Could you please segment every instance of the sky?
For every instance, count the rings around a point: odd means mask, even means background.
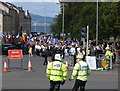
[[[59,14],[60,10],[60,4],[58,4],[59,2],[59,0],[0,0],[0,1],[13,3],[15,5],[19,7],[21,7],[25,10],[28,10],[30,13],[39,15],[44,16],[54,17]]]
[[[57,0],[2,0],[0,1],[9,2],[60,2]]]
[[[54,17],[59,14],[60,10],[60,4],[58,4],[55,2],[12,2],[13,4],[19,7],[21,7],[25,10],[28,10],[30,13],[39,15],[44,16]]]
[[[101,2],[119,2],[120,0],[2,0],[0,1],[9,2],[57,2],[58,4],[59,1],[70,2],[98,2],[96,1]]]

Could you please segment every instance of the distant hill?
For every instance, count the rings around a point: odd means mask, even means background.
[[[31,31],[35,31],[35,30],[35,28],[38,33],[39,32],[44,32],[44,16],[37,15],[33,14],[30,14],[32,19],[31,27]],[[49,33],[50,33],[50,24],[52,23],[53,17],[46,17],[46,32]],[[35,26],[35,25],[36,23],[36,29]]]
[[[31,18],[32,16],[32,21],[43,22],[44,20],[44,16],[37,15],[35,14],[31,14],[30,12]],[[46,16],[46,23],[51,23],[53,19],[53,17],[50,17]]]

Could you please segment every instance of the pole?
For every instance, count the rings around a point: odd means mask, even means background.
[[[36,31],[36,21],[35,23],[35,33]]]
[[[96,45],[98,45],[98,0],[97,0],[97,4],[96,17]]]
[[[88,56],[88,50],[89,38],[89,26],[87,24],[87,45],[86,52],[86,56]]]
[[[44,32],[46,35],[46,8],[44,8]]]
[[[44,13],[43,18],[44,18],[43,22],[44,24],[43,28],[44,26],[44,31],[43,29],[45,35],[46,33],[46,8],[44,7],[40,7],[43,9]]]
[[[112,64],[112,57],[110,57],[110,67],[111,71],[113,67]]]
[[[63,5],[63,16],[62,20],[63,18],[62,23],[62,29],[63,39],[64,41],[64,2]]]

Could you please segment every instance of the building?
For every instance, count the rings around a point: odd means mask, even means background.
[[[28,10],[26,11],[23,10],[22,7],[18,7],[13,4],[12,4],[8,2],[0,2],[0,31],[1,33],[10,34],[17,34],[21,32],[22,31],[28,33],[32,32],[31,31],[31,17]]]

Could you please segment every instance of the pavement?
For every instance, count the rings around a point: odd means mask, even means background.
[[[21,60],[10,60],[10,67],[15,68],[13,69],[9,69],[9,72],[5,73],[6,72],[2,72],[2,89],[49,89],[49,80],[47,78],[45,73],[46,69],[46,65],[43,65],[44,58],[34,55],[36,56],[31,57],[32,66],[33,70],[32,72],[28,72],[27,69],[28,59],[28,55],[24,55],[23,58],[23,68],[22,70],[15,67],[20,67],[20,64]],[[113,65],[113,70],[107,71],[92,71],[88,79],[88,81],[86,85],[86,89],[118,89],[118,71],[119,63],[118,65],[117,63]],[[74,79],[73,81],[69,81],[67,80],[65,84],[62,87],[61,85],[61,89],[72,89],[72,88],[74,84]],[[68,72],[68,78],[70,77],[72,70],[72,68],[70,68],[70,70]],[[7,58],[3,58],[2,62],[4,59],[8,60]]]

